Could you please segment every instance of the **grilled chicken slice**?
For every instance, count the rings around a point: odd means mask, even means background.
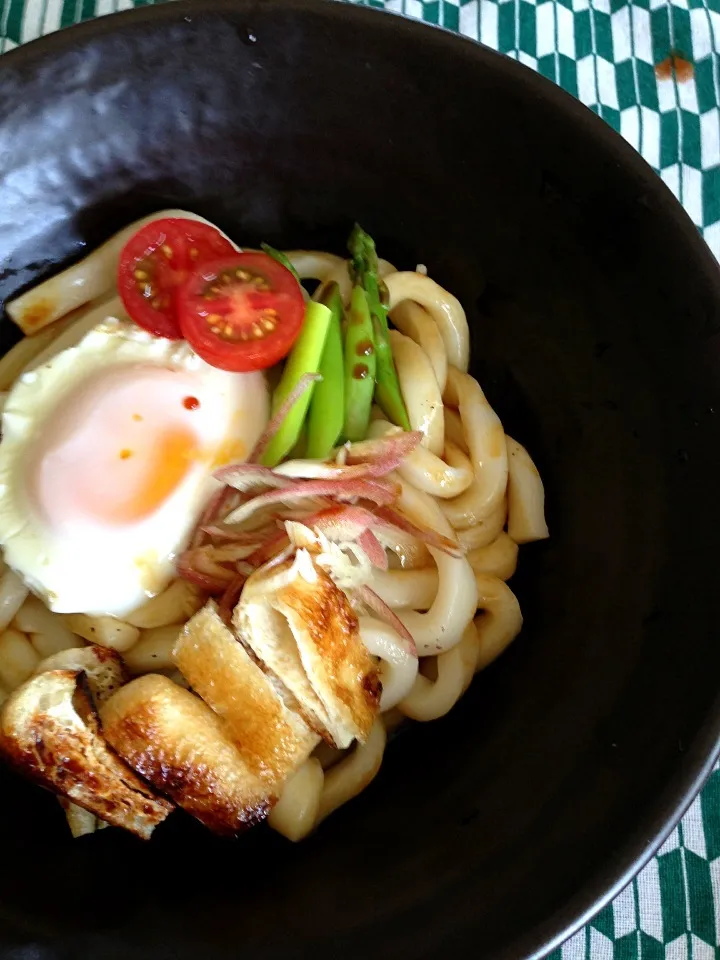
[[[156,826],[166,818],[174,807],[167,800],[157,797],[107,746],[100,733],[98,718],[82,673],[75,670],[53,670],[31,678],[10,696],[0,712],[0,753],[19,771],[48,789],[65,797],[113,825],[122,827],[147,840]]]
[[[250,770],[230,738],[226,724],[199,698],[162,675],[149,674],[135,679],[116,693],[100,708],[103,730],[108,742],[133,768],[159,791],[167,794],[180,806],[216,833],[231,836],[264,819],[276,800],[266,784]]]
[[[181,632],[173,650],[174,661],[193,689],[227,725],[227,730],[250,769],[271,785],[279,784],[289,778],[307,758],[320,739],[297,714],[289,709],[273,684],[222,620],[214,603],[210,602],[189,621]]]
[[[299,549],[294,559],[266,572],[259,571],[248,579],[233,616],[233,622],[240,637],[270,674],[278,678],[295,700],[306,722],[334,746],[345,748],[355,739],[365,741],[378,710],[381,687],[376,663],[368,653],[359,635],[358,622],[346,596],[305,549]]]

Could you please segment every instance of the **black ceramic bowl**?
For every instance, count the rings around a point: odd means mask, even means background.
[[[587,109],[517,64],[454,36],[390,16],[320,0],[213,0],[151,8],[66,31],[1,58],[0,67],[0,301],[47,274],[140,215],[161,207],[192,207],[243,240],[340,249],[354,218],[377,237],[381,253],[406,268],[420,261],[465,304],[473,330],[473,368],[506,425],[535,454],[546,483],[551,541],[523,552],[517,585],[527,622],[520,638],[445,720],[413,729],[390,746],[382,774],[360,799],[333,816],[312,839],[295,848],[262,828],[235,843],[219,842],[175,817],[148,846],[116,832],[70,843],[52,799],[4,774],[0,810],[0,940],[6,957],[290,960],[294,958],[523,958],[542,954],[607,901],[650,856],[710,769],[720,730],[720,592],[717,586],[720,283],[716,264],[676,202],[644,163]]]

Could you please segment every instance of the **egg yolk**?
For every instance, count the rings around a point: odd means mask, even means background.
[[[43,425],[42,435],[37,439],[28,485],[32,505],[52,528],[69,530],[79,524],[99,528],[129,527],[160,510],[180,487],[193,467],[209,472],[212,468],[207,445],[214,453],[221,442],[213,441],[214,417],[204,415],[205,407],[198,401],[187,405],[187,397],[195,399],[201,387],[190,372],[154,367],[130,366],[101,374],[67,397],[55,415]]]
[[[105,501],[106,519],[116,522],[125,523],[137,521],[157,510],[182,481],[198,454],[197,439],[192,431],[182,426],[175,426],[156,436],[156,444],[146,458],[141,476],[124,499],[114,502]],[[132,450],[125,448],[120,453],[120,459],[129,460],[132,456]]]

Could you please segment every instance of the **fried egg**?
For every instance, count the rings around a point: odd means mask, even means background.
[[[184,547],[217,483],[211,475],[220,466],[245,459],[267,423],[269,401],[263,373],[229,373],[209,366],[185,343],[158,338],[125,321],[110,318],[89,332],[78,344],[22,376],[11,391],[3,413],[0,449],[0,538],[6,561],[54,611],[124,615],[164,588],[174,574],[174,558]]]

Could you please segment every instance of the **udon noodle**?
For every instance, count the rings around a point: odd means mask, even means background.
[[[389,558],[388,568],[369,571],[369,586],[393,611],[415,639],[419,660],[392,626],[366,611],[359,617],[360,634],[369,652],[379,659],[382,684],[381,711],[366,742],[344,752],[319,748],[288,781],[267,822],[291,841],[307,836],[325,817],[363,790],[379,771],[387,741],[386,718],[400,716],[423,723],[446,715],[465,692],[475,673],[494,661],[522,629],[522,613],[508,582],[518,564],[518,545],[547,537],[542,481],[525,447],[505,434],[501,421],[468,369],[470,350],[468,323],[460,301],[422,271],[400,271],[381,260],[380,272],[388,291],[392,349],[411,427],[423,433],[421,444],[405,458],[392,477],[401,487],[397,509],[411,522],[459,543],[463,552],[456,557],[409,536],[381,541]],[[119,650],[132,674],[162,672],[183,683],[170,654],[182,626],[205,602],[200,589],[180,578],[121,621],[108,617],[53,614],[33,596],[12,569],[0,573],[0,694],[3,699],[54,656],[89,640]],[[145,219],[128,227],[76,265],[18,298],[8,309],[14,317],[42,302],[53,302],[52,323],[36,335],[24,338],[0,361],[0,391],[7,391],[20,374],[74,344],[106,315],[125,316],[115,290],[116,259],[123,244]],[[287,255],[302,279],[337,284],[346,305],[352,295],[347,260],[327,252],[291,251]],[[369,436],[378,438],[399,431],[375,410]],[[66,807],[74,833],[94,830],[95,820]]]

